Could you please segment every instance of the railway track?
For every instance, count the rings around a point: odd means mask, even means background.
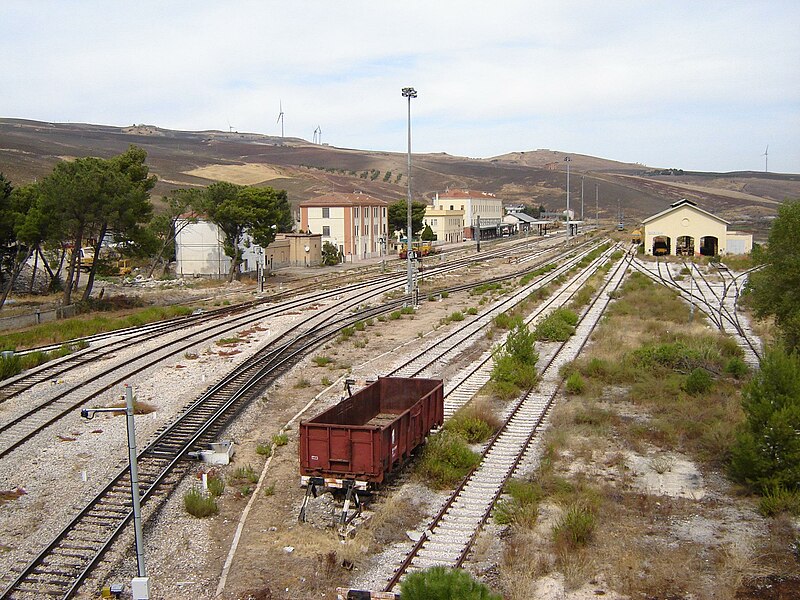
[[[650,277],[655,281],[675,291],[695,309],[703,313],[717,329],[732,336],[743,352],[745,362],[754,369],[759,367],[762,351],[761,343],[752,331],[748,321],[741,316],[737,306],[741,287],[741,282],[748,274],[729,275],[732,281],[726,282],[721,272],[722,283],[714,285],[693,262],[682,261],[681,274],[689,277],[689,285],[676,278],[668,262],[656,261],[654,269],[653,263],[634,260],[631,267]]]
[[[352,283],[352,277],[347,278],[348,284],[326,292],[320,292],[320,288],[327,288],[339,282],[336,277],[329,281],[318,281],[260,299],[232,306],[136,327],[122,329],[74,339],[63,344],[43,346],[26,350],[19,353],[48,352],[59,349],[64,345],[79,345],[88,344],[87,348],[29,370],[19,375],[0,382],[0,403],[12,398],[40,383],[56,379],[72,370],[108,357],[118,351],[145,343],[190,327],[212,324],[221,319],[244,314],[254,310],[264,310],[262,317],[271,316],[301,308],[329,297],[360,291],[365,283],[376,284],[394,282],[398,287],[405,282],[405,273],[380,274],[366,282]],[[483,261],[530,249],[540,245],[538,240],[526,243],[522,248],[499,248],[487,251],[481,255],[455,259],[447,263],[428,267],[428,277],[434,276]],[[231,331],[253,321],[246,316],[232,322],[225,331]],[[533,261],[539,253],[532,253],[524,258]],[[296,297],[302,291],[313,291],[311,295]]]
[[[390,592],[408,572],[436,565],[458,567],[464,562],[481,527],[488,517],[494,504],[501,494],[506,481],[513,476],[546,419],[561,384],[560,368],[575,358],[582,349],[610,301],[610,294],[620,286],[629,263],[627,255],[608,274],[601,289],[583,314],[573,337],[559,347],[558,351],[550,358],[542,372],[540,383],[536,390],[524,394],[514,406],[504,425],[486,446],[481,463],[460,485],[433,520],[386,585],[384,591]]]
[[[92,399],[120,384],[134,375],[138,374],[170,357],[186,351],[201,343],[253,324],[265,318],[308,307],[333,298],[338,300],[335,310],[347,310],[366,303],[402,285],[402,277],[388,276],[366,284],[354,284],[342,289],[284,302],[277,306],[259,307],[246,313],[238,309],[234,313],[224,312],[221,316],[239,315],[200,332],[182,336],[178,339],[141,351],[135,359],[123,365],[112,364],[47,398],[28,403],[15,411],[8,410],[0,426],[0,459],[6,456],[59,420]],[[119,343],[110,343],[105,347],[83,352],[73,361],[55,367],[58,373],[112,355],[124,348],[140,346],[146,341],[163,335],[165,331],[174,332],[176,325],[170,324],[154,333],[149,328],[144,332],[130,336]],[[47,378],[38,372],[27,378],[11,381],[8,385],[28,389],[54,375],[51,369]],[[444,274],[463,268],[461,262],[432,268],[431,275]],[[351,300],[341,301],[341,296],[351,294]],[[7,401],[14,394],[5,396]],[[327,308],[321,314],[326,314]]]
[[[258,357],[239,368],[185,409],[182,414],[139,454],[143,505],[166,497],[186,466],[182,459],[190,449],[213,438],[254,398],[259,396],[303,354],[337,333],[342,327],[393,309],[404,303],[405,297],[391,302],[350,313],[305,329],[283,344],[273,343],[259,353]],[[44,594],[66,598],[72,597],[88,574],[98,563],[132,518],[127,470],[123,468],[103,491],[99,494],[30,562],[18,567],[11,578],[7,575],[3,582],[11,580],[0,598],[26,598]],[[327,310],[339,314],[363,303],[363,296],[352,299],[352,305],[340,304]],[[465,289],[475,284],[465,284],[452,289]]]

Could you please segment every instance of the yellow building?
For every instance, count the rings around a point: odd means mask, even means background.
[[[464,241],[464,210],[451,210],[429,205],[426,209],[423,221],[425,225],[429,225],[436,236],[436,243],[454,243]]]
[[[645,253],[650,255],[707,256],[750,253],[752,247],[752,235],[733,232],[728,232],[729,222],[700,208],[694,202],[683,199],[672,204],[668,209],[643,220],[643,240]]]

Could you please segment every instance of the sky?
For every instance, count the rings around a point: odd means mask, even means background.
[[[230,130],[280,135],[279,108],[283,108],[285,136],[312,140],[319,125],[322,142],[341,147],[401,152],[407,149],[408,101],[400,95],[403,87],[415,87],[419,96],[411,101],[412,150],[482,158],[544,148],[666,168],[710,171],[765,170],[765,157],[770,171],[800,173],[800,1],[726,1],[698,0],[497,1],[447,0],[322,1],[90,0],[1,0],[0,5],[0,117],[126,126],[135,123],[184,130]]]

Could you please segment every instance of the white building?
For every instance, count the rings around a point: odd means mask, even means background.
[[[181,277],[190,276],[227,277],[231,264],[231,259],[224,252],[224,235],[217,225],[209,221],[199,219],[192,224],[188,216],[176,222],[177,235],[175,241],[176,263],[176,274]],[[259,265],[268,271],[272,269],[289,266],[318,266],[321,262],[321,245],[320,235],[288,233],[278,233],[275,240],[265,249],[256,244],[247,235],[242,246],[242,261],[240,268],[242,272],[256,271]]]
[[[503,213],[502,200],[491,193],[474,191],[463,189],[449,189],[442,193],[437,193],[434,199],[433,208],[438,210],[463,211],[463,234],[465,239],[474,239],[476,230],[479,225],[483,237],[494,237],[499,235],[499,227],[502,223]]]

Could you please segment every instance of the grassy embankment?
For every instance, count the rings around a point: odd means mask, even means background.
[[[602,574],[605,586],[632,597],[679,596],[691,592],[698,598],[733,597],[740,582],[768,570],[791,574],[799,570],[790,550],[795,536],[790,519],[778,518],[763,522],[763,530],[743,544],[723,526],[717,532],[715,522],[739,510],[757,520],[755,499],[719,499],[717,494],[704,495],[704,477],[717,481],[724,470],[742,415],[739,390],[748,373],[736,344],[697,320],[690,324],[688,307],[669,291],[634,273],[605,317],[584,356],[564,370],[568,399],[554,409],[541,466],[530,478],[512,482],[495,512],[495,520],[512,527],[505,543],[501,578],[507,582],[506,598],[531,598],[536,580],[546,575],[563,577],[568,588],[578,588]],[[663,494],[643,486],[639,475],[642,468],[661,482],[678,476],[686,464],[696,469],[688,485],[693,491]],[[692,523],[716,531],[711,543],[680,529]]]

